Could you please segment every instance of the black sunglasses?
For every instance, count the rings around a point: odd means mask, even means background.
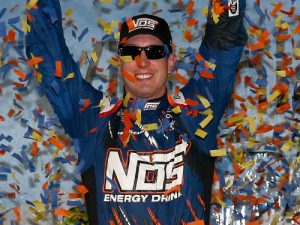
[[[133,60],[135,57],[140,55],[142,51],[145,51],[146,55],[148,59],[160,59],[165,57],[169,55],[171,51],[169,49],[166,45],[154,45],[142,47],[138,46],[134,46],[130,45],[126,46],[120,45],[118,49],[118,52],[120,56],[131,56]]]

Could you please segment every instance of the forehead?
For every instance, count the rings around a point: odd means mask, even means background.
[[[163,45],[163,42],[158,38],[152,35],[148,34],[139,34],[129,38],[126,42],[126,45],[138,45],[142,46],[151,45]]]

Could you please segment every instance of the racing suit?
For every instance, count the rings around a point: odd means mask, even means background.
[[[29,10],[28,21],[30,28],[27,37],[27,55],[29,59],[33,57],[42,57],[43,61],[38,64],[35,69],[40,75],[41,86],[65,130],[75,142],[79,144],[79,162],[84,184],[90,189],[86,197],[90,224],[160,224],[164,225],[189,224],[204,224],[209,222],[210,195],[214,165],[214,161],[209,151],[217,148],[216,139],[218,125],[227,105],[235,79],[236,68],[241,56],[247,37],[243,24],[243,17],[245,10],[245,0],[240,1],[239,16],[229,18],[225,12],[220,17],[219,23],[215,24],[209,13],[205,36],[199,49],[200,56],[197,61],[195,74],[181,90],[173,96],[167,93],[160,98],[146,102],[141,99],[131,99],[127,101],[110,98],[102,92],[97,90],[81,77],[79,69],[72,57],[65,42],[63,33],[61,8],[58,0],[40,0],[37,5]],[[210,122],[202,128],[198,125],[210,115]],[[62,64],[62,74],[57,73],[57,61]],[[88,100],[90,106],[83,108],[81,103]],[[73,73],[73,77],[69,79],[64,78]],[[135,116],[140,111],[139,122]],[[210,103],[203,104],[203,99]],[[212,74],[209,78],[204,74]]]

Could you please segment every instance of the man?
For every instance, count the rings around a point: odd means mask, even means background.
[[[168,91],[166,84],[168,75],[172,72],[175,65],[176,57],[174,53],[172,39],[168,24],[160,17],[144,14],[128,18],[121,26],[118,54],[120,58],[120,73],[124,79],[124,99],[117,100],[109,98],[101,92],[96,90],[82,78],[76,64],[73,60],[65,43],[61,22],[62,18],[58,0],[39,0],[37,7],[30,8],[28,18],[31,29],[27,36],[27,54],[29,59],[33,57],[42,57],[43,61],[34,68],[38,72],[42,87],[66,131],[80,147],[79,162],[84,184],[90,189],[86,197],[90,224],[160,224],[165,225],[209,223],[210,193],[211,189],[214,161],[209,151],[216,148],[216,137],[218,124],[226,108],[234,81],[236,67],[239,61],[247,37],[243,24],[243,16],[245,12],[245,0],[238,2],[228,11],[222,13],[217,24],[213,22],[210,12],[206,28],[206,34],[199,50],[202,55],[198,55],[195,74],[188,84],[172,97]],[[64,79],[70,72],[75,74],[72,79]],[[80,102],[89,102],[90,104],[82,106]],[[62,73],[58,68],[62,64]],[[214,76],[207,79],[207,75]]]

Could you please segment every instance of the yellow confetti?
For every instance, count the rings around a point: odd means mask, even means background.
[[[97,54],[94,50],[91,54],[91,57],[94,63],[97,62],[98,58]]]
[[[283,23],[282,23],[280,27],[281,27],[281,29],[285,30],[289,28],[289,26],[287,22]]]
[[[244,169],[248,168],[254,165],[255,163],[255,161],[253,160],[251,160],[246,162],[242,164],[241,163],[241,168]]]
[[[26,7],[28,10],[32,8],[34,6],[35,6],[38,1],[39,0],[31,0],[27,3]]]
[[[285,152],[290,150],[296,143],[292,141],[288,141],[284,143],[284,144],[281,148],[282,151]]]
[[[205,138],[207,136],[207,132],[206,132],[203,130],[199,128],[199,129],[196,130],[195,134],[200,137],[203,138]]]
[[[281,93],[279,90],[275,90],[271,95],[270,94],[269,101],[271,101],[271,102],[275,100]]]
[[[225,202],[218,198],[219,197],[214,197],[216,202],[217,204],[218,202],[221,206],[225,207],[226,206]]]
[[[177,114],[181,113],[181,108],[178,106],[177,106],[173,108],[172,111],[173,113]]]
[[[300,48],[295,48],[293,51],[294,56],[299,57],[300,57]]]
[[[212,120],[213,119],[213,115],[212,114],[208,114],[210,115],[206,115],[208,116],[200,122],[200,126],[201,128],[205,128]]]
[[[29,27],[30,30],[30,27],[27,22],[27,19],[23,19],[22,22],[21,30],[24,32],[27,32]]]
[[[72,8],[68,8],[65,12],[64,14],[67,18],[69,16],[73,13],[73,9]]]
[[[279,223],[280,217],[282,215],[278,214],[275,214],[277,215],[274,215],[272,220],[271,225],[277,225]]]
[[[280,28],[283,15],[284,14],[279,14],[275,20],[275,27]]]
[[[120,6],[121,7],[125,5],[126,4],[126,0],[118,0],[118,4],[117,2],[118,6]]]
[[[255,121],[255,117],[247,117],[244,119],[245,125],[247,122],[249,126],[249,130],[252,134],[253,133],[256,131]]]
[[[65,80],[74,78],[74,74],[75,76],[74,71],[73,73],[69,73],[64,79]]]
[[[208,61],[205,61],[206,66],[208,66],[208,68],[214,71],[216,67],[216,64],[212,63]]]
[[[123,105],[126,107],[127,107],[129,99],[131,98],[131,96],[130,92],[127,92],[123,101]]]
[[[222,148],[220,149],[210,150],[210,153],[212,157],[224,156],[228,154],[227,153],[226,148]]]
[[[214,23],[217,24],[219,21],[219,16],[221,15],[216,14],[213,8],[212,8],[211,12],[212,10],[212,15]]]
[[[157,123],[153,123],[149,124],[145,124],[143,125],[143,129],[146,131],[157,130],[158,126]]]
[[[111,59],[107,61],[108,63],[115,67],[119,67],[119,62],[112,59]]]
[[[126,62],[131,62],[133,60],[132,57],[133,56],[120,56],[121,61]]]
[[[286,71],[284,70],[278,70],[280,71],[275,71],[276,75],[280,77],[286,77]]]
[[[248,142],[248,148],[254,148],[255,146],[255,137],[249,137]]]
[[[33,139],[41,143],[42,141],[43,143],[43,139],[41,135],[35,131],[33,131],[32,136]]]
[[[120,32],[115,32],[114,35],[114,37],[117,41],[120,37]]]
[[[257,94],[260,95],[265,95],[266,93],[266,89],[264,88],[260,88],[257,90]]]
[[[99,1],[105,4],[109,4],[113,1],[111,0],[101,0]]]
[[[202,9],[201,12],[202,15],[207,15],[208,13],[208,7],[206,7]]]
[[[200,95],[197,95],[198,98],[204,107],[206,108],[210,107],[211,104],[210,103],[206,98]]]
[[[244,117],[233,117],[228,119],[228,123],[232,124],[230,123],[236,123],[242,121],[243,121]]]
[[[38,78],[39,83],[43,82],[42,81],[42,77],[43,77],[41,73],[38,73],[37,80]]]
[[[300,157],[299,155],[296,159],[296,161],[299,165],[300,163]]]
[[[32,202],[36,208],[37,208],[39,212],[45,212],[46,210],[45,206],[42,202],[38,200],[36,200],[32,201]]]
[[[141,123],[141,110],[139,109],[137,109],[136,115],[136,119],[135,123],[136,125],[140,125]]]

